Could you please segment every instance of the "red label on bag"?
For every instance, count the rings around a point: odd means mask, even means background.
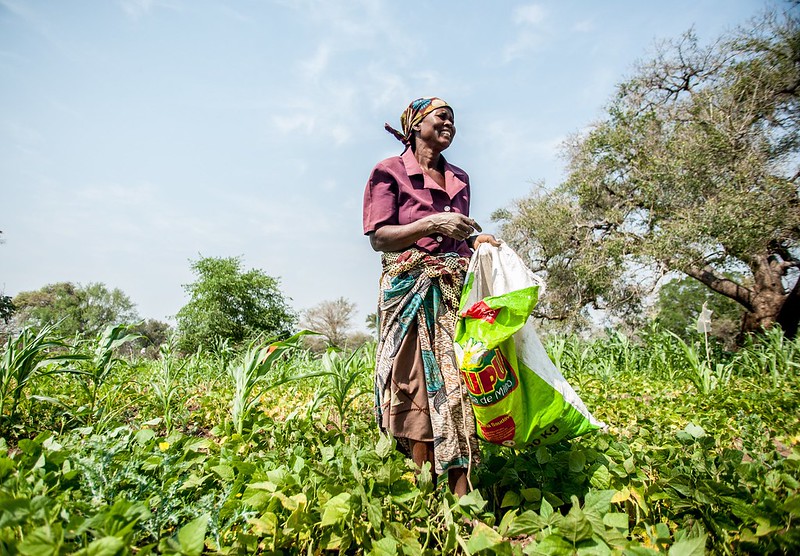
[[[488,306],[484,301],[476,303],[468,309],[462,313],[461,317],[468,317],[485,321],[491,324],[494,323],[500,311],[499,309],[494,309]]]
[[[471,370],[461,370],[462,377],[468,390],[468,394],[473,404],[484,406],[493,405],[504,398],[518,386],[518,380],[515,371],[500,349],[488,350],[480,366]]]
[[[513,418],[510,414],[506,414],[497,417],[485,424],[479,423],[481,433],[484,439],[493,443],[502,443],[512,441],[515,434],[515,423]]]

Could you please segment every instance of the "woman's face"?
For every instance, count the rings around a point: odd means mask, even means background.
[[[417,143],[421,142],[438,151],[442,151],[449,147],[456,134],[456,128],[454,122],[454,114],[448,107],[442,107],[436,109],[427,115],[420,123],[416,135]]]

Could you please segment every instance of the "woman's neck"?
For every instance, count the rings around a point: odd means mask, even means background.
[[[423,144],[418,144],[414,154],[422,170],[427,172],[431,170],[436,171],[440,171],[441,153],[432,149],[428,146]]]

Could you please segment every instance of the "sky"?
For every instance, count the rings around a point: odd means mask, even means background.
[[[528,195],[536,183],[552,188],[565,178],[564,142],[602,118],[617,85],[633,72],[636,62],[649,59],[657,43],[691,30],[706,44],[772,7],[783,9],[788,3],[769,0],[569,1],[442,0],[430,3],[381,0],[0,0],[0,238],[0,294],[12,296],[57,282],[100,283],[122,290],[136,305],[140,317],[170,322],[188,299],[183,286],[195,280],[190,264],[201,257],[241,257],[243,271],[255,268],[276,279],[291,308],[299,312],[342,296],[358,307],[353,327],[366,331],[365,316],[376,309],[380,260],[362,231],[362,200],[365,183],[376,162],[401,153],[402,146],[382,128],[386,121],[399,129],[399,116],[413,98],[438,95],[453,106],[458,134],[445,156],[470,174],[473,216],[487,232],[501,234],[489,215]]]

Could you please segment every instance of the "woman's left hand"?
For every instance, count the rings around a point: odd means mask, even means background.
[[[475,239],[473,243],[473,249],[477,249],[481,243],[488,243],[495,247],[500,247],[500,242],[491,234],[479,234]]]

